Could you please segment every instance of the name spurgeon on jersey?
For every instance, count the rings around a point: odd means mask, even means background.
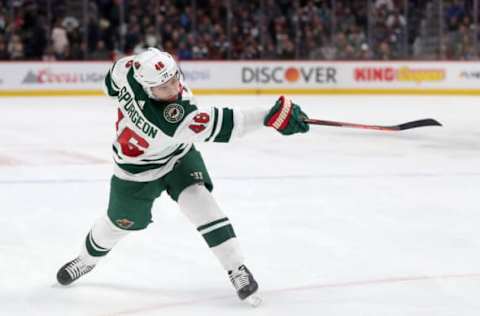
[[[119,102],[131,120],[134,125],[138,128],[143,131],[144,134],[151,138],[155,138],[159,130],[153,126],[147,121],[144,120],[138,112],[134,104],[135,101],[131,94],[126,88],[127,87],[122,87],[117,97]]]
[[[242,124],[235,125],[234,110],[229,108],[219,108],[210,106],[199,109],[194,102],[192,94],[183,82],[184,89],[175,102],[151,99],[134,77],[134,69],[130,63],[131,57],[127,56],[117,61],[107,73],[104,82],[104,90],[108,96],[113,98],[118,108],[118,119],[116,123],[116,136],[113,143],[115,166],[115,175],[123,180],[134,181],[151,181],[165,175],[173,169],[177,161],[186,155],[193,147],[193,142],[229,142],[237,127],[241,131]],[[243,122],[243,116],[239,116],[238,122]]]

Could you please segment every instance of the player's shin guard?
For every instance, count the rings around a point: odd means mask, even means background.
[[[100,258],[106,255],[117,242],[129,233],[128,231],[120,229],[113,225],[113,224],[107,216],[103,216],[96,221],[89,233],[88,233],[79,256],[63,265],[57,273],[57,281],[63,285],[68,285],[89,272],[95,267]]]
[[[127,235],[130,231],[121,229],[115,226],[108,217],[105,215],[96,220],[96,221],[87,235],[85,241],[84,246],[80,255],[81,256],[91,257],[91,259],[96,261],[107,254],[114,246],[117,242]]]
[[[235,269],[242,265],[244,260],[242,253],[231,224],[210,193],[203,185],[192,185],[184,190],[180,195],[178,201],[179,206],[182,211],[195,226],[226,271],[230,271]]]
[[[261,303],[261,299],[254,294],[258,289],[258,285],[252,274],[243,263],[244,259],[232,226],[229,220],[220,209],[208,190],[204,186],[194,185],[184,190],[181,194],[178,201],[180,208],[190,220],[194,224],[224,268],[228,273],[229,278],[237,293],[240,299],[246,301],[253,306],[257,306]]]

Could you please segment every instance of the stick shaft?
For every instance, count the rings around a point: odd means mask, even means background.
[[[433,119],[425,119],[413,121],[408,122],[397,125],[389,126],[373,125],[345,122],[333,121],[314,119],[305,119],[306,123],[314,125],[318,125],[350,128],[365,129],[385,131],[397,131],[415,128],[427,126],[442,126],[439,122]]]

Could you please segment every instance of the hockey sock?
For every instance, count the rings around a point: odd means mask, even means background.
[[[208,190],[202,185],[192,185],[185,189],[179,196],[178,203],[181,210],[197,228],[199,232],[203,237],[214,254],[226,271],[232,270],[243,264],[244,259],[233,228],[229,220],[222,211]]]
[[[99,259],[107,254],[119,240],[126,236],[130,231],[120,229],[113,224],[109,218],[105,215],[96,220],[93,226],[87,235],[80,256],[88,260],[92,263],[96,263]]]

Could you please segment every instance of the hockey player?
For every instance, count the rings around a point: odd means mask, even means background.
[[[282,96],[269,111],[260,109],[250,110],[210,107],[202,109],[195,105],[191,93],[182,80],[178,66],[170,54],[151,48],[144,52],[118,60],[107,73],[105,80],[105,91],[114,101],[118,107],[118,118],[115,124],[117,136],[113,144],[114,174],[111,179],[110,195],[107,214],[96,220],[87,235],[79,255],[61,267],[57,274],[58,283],[68,285],[92,270],[101,258],[109,252],[117,242],[133,231],[145,229],[151,222],[151,209],[154,201],[165,190],[196,228],[226,271],[240,299],[253,299],[258,286],[251,272],[247,269],[232,225],[211,194],[213,185],[200,153],[194,147],[193,142],[227,142],[235,137],[239,137],[264,125],[272,127],[283,134],[305,133],[310,129],[303,119],[307,117],[296,104]]]

